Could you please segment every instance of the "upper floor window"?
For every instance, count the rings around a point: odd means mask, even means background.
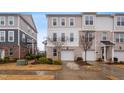
[[[32,31],[31,30],[29,26],[26,28],[28,28],[28,32]]]
[[[57,41],[57,33],[53,33],[53,41]]]
[[[70,33],[70,42],[73,42],[74,40],[74,34],[72,33]]]
[[[115,41],[118,42],[124,42],[124,33],[115,33]]]
[[[61,41],[64,42],[65,42],[65,33],[61,33]]]
[[[120,16],[122,17],[117,17],[117,26],[124,26],[124,16]]]
[[[52,20],[52,24],[53,26],[57,26],[58,22],[58,18],[53,18]]]
[[[107,32],[102,32],[102,40],[104,40],[102,41],[107,40]]]
[[[0,16],[0,26],[5,26],[5,17],[4,16]]]
[[[14,17],[13,16],[9,16],[8,19],[8,24],[9,26],[13,26],[14,24]]]
[[[93,37],[92,32],[86,32],[85,35],[85,40],[87,41],[91,41]]]
[[[14,42],[14,31],[8,31],[8,41],[10,42]]]
[[[61,24],[60,22],[61,26],[65,26],[66,24],[66,18],[61,18],[61,22],[60,20]]]
[[[5,42],[5,31],[0,31],[0,42]]]
[[[69,26],[74,26],[75,24],[75,18],[71,17],[73,18],[69,18]]]
[[[85,25],[93,25],[93,16],[85,16]]]
[[[26,37],[25,34],[22,34],[22,42],[25,42],[26,41]]]

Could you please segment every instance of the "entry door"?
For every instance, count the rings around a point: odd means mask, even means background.
[[[104,59],[104,48],[102,46],[101,51],[102,55],[102,59]]]
[[[5,55],[5,53],[3,49],[0,49],[0,58],[2,58],[3,59]]]
[[[0,49],[0,58],[2,58],[2,49]]]

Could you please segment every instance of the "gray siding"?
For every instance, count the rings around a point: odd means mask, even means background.
[[[0,31],[5,31],[5,39],[6,37],[5,42],[0,42],[0,44],[5,45],[17,45],[18,43],[18,30],[13,29],[15,30],[10,29],[10,30],[9,29],[5,30],[7,29],[3,30],[0,29]],[[14,31],[14,42],[8,42],[8,31],[13,31]]]

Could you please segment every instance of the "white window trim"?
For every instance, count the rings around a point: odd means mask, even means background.
[[[25,42],[26,42],[26,36],[23,32],[22,34],[22,42]],[[24,40],[25,40],[25,41],[24,41]]]
[[[119,42],[116,42],[116,37],[115,37],[115,41],[116,43],[124,43],[120,41],[121,38],[121,36],[120,36],[122,33],[118,33],[119,34]],[[115,33],[115,36],[117,33]],[[124,33],[123,34],[124,34]]]
[[[14,16],[8,16],[8,27],[9,26],[14,26],[14,20]],[[12,17],[13,23],[12,25],[10,25],[9,21],[11,20],[9,18]]]
[[[95,19],[94,15],[87,15],[82,16],[84,17],[83,20],[84,25],[86,26],[94,26],[95,24]],[[92,16],[93,18],[93,25],[87,24],[89,25],[86,25],[85,21],[85,17],[88,16]]]
[[[58,26],[58,17],[52,17],[52,26],[55,27],[57,27]],[[53,19],[56,19],[57,21],[56,20],[57,24],[56,26],[54,25],[53,25]]]
[[[4,40],[2,41],[1,40],[0,38],[0,42],[4,42],[5,42],[6,36],[5,31],[0,31],[0,32],[4,32]]]
[[[60,25],[63,27],[66,27],[66,21],[66,17],[61,17],[60,20]],[[62,23],[62,19],[64,19],[65,21],[65,25],[63,26],[61,23]]]
[[[0,23],[0,26],[5,26],[6,22],[5,24],[6,21],[5,20],[5,16],[0,16],[1,17],[3,17],[4,19],[4,25],[1,25]]]
[[[69,27],[76,27],[75,26],[75,17],[69,17]],[[74,26],[70,25],[70,20],[73,19],[74,23],[74,25],[72,25]]]
[[[102,33],[101,38],[102,39],[100,40],[105,41],[108,39],[108,35],[107,32],[102,32],[101,35]],[[106,40],[103,40],[103,35],[104,37],[103,33],[106,33]]]
[[[119,27],[124,27],[124,25],[121,24],[122,20],[122,17],[124,17],[124,16],[118,16],[116,18],[116,26]],[[120,25],[117,25],[118,20],[117,22],[118,17],[120,17]]]
[[[14,42],[15,38],[14,31],[8,31],[8,42]],[[9,36],[10,38],[10,33],[13,33],[13,40],[10,40]]]
[[[70,38],[69,39],[70,42],[74,42],[74,37],[74,33],[70,33]],[[70,40],[71,38],[71,34],[73,34],[73,38],[72,36],[73,40],[73,41]]]

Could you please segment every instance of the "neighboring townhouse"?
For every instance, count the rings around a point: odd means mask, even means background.
[[[68,40],[63,46],[61,53],[61,60],[64,61],[73,61],[78,57],[83,57],[83,59],[85,58],[83,49],[81,49],[79,44],[80,38],[80,34],[84,33],[85,32],[89,32],[88,35],[89,38],[93,36],[95,37],[93,41],[93,43],[91,47],[87,52],[87,60],[90,61],[94,61],[97,59],[102,58],[104,61],[113,60],[114,57],[117,57],[119,61],[124,61],[124,14],[98,14],[94,12],[84,12],[80,14],[49,14],[47,15],[48,23],[48,29],[47,34],[48,32],[48,37],[56,38],[60,38],[64,35],[65,39],[66,37],[70,38]],[[47,48],[47,57],[50,58],[56,59],[57,53],[57,51],[50,41],[49,43],[48,41]]]
[[[7,57],[14,58],[23,58],[29,53],[36,54],[37,50],[37,30],[33,20],[32,15],[28,14],[0,14],[0,58],[3,58],[7,56]]]

